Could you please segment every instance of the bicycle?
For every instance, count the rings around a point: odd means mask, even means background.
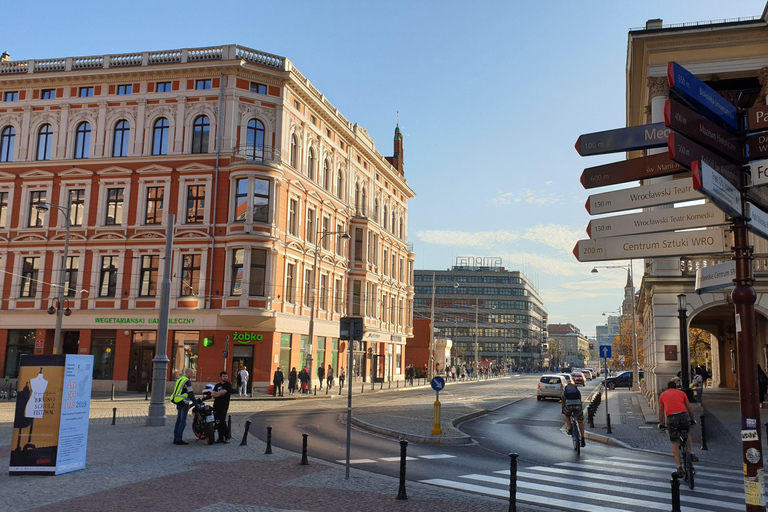
[[[573,443],[574,450],[576,451],[577,455],[580,455],[581,443],[581,438],[579,424],[576,413],[574,411],[570,411],[571,428],[571,432]]]
[[[679,429],[679,436],[678,440],[681,466],[683,469],[683,479],[687,482],[690,489],[694,490],[694,481],[695,469],[693,466],[692,454],[687,451],[687,442],[689,431],[688,429]],[[664,424],[659,424],[659,429],[666,432],[668,427]],[[690,420],[689,426],[697,425],[695,420]]]

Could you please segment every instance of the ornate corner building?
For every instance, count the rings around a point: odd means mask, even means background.
[[[336,376],[345,363],[347,346],[339,341],[339,319],[346,314],[365,316],[367,340],[354,351],[354,374],[366,379],[402,379],[405,339],[412,335],[413,251],[407,240],[408,200],[415,196],[404,176],[402,133],[396,127],[393,157],[380,156],[366,130],[348,120],[285,58],[234,45],[127,54],[16,61],[4,53],[0,62],[0,356],[6,376],[16,377],[21,354],[52,354],[56,315],[50,315],[63,273],[64,291],[63,352],[95,355],[94,388],[143,391],[151,380],[165,258],[172,257],[168,354],[171,362],[168,380],[174,380],[185,366],[197,370],[196,381],[217,381],[219,372],[247,367],[254,383],[269,383],[276,367],[301,369],[311,354],[315,367],[332,368]],[[165,253],[166,229],[173,214],[173,254]],[[316,310],[313,340],[309,340],[312,307]]]

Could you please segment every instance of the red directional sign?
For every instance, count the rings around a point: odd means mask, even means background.
[[[748,154],[748,158],[750,161],[764,159],[768,157],[768,132],[764,132],[753,135],[747,137]]]
[[[690,168],[693,162],[698,161],[703,161],[728,180],[734,187],[740,187],[740,169],[738,165],[731,163],[726,159],[717,155],[679,134],[672,132],[668,140],[668,147],[669,157],[680,165]]]
[[[664,108],[665,125],[701,144],[705,145],[735,162],[742,162],[744,158],[743,144],[739,141],[737,136],[722,128],[674,100],[667,100]]]
[[[759,106],[748,109],[746,115],[747,123],[747,127],[749,131],[763,130],[768,129],[768,106]]]
[[[585,169],[581,177],[581,182],[584,188],[588,189],[624,183],[685,172],[687,170],[671,160],[668,154],[662,153],[654,155],[626,160]]]

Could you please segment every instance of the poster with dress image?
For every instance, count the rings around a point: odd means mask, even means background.
[[[87,445],[88,423],[93,365],[93,355],[25,355],[21,357],[9,470],[10,475],[27,474],[38,474],[53,475],[84,468]]]

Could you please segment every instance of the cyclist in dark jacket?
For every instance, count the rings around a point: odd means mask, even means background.
[[[572,435],[571,413],[575,414],[579,429],[581,440],[581,446],[584,447],[585,443],[583,419],[583,410],[581,398],[581,394],[575,384],[568,383],[564,388],[561,397],[561,410],[565,417],[568,434]]]

